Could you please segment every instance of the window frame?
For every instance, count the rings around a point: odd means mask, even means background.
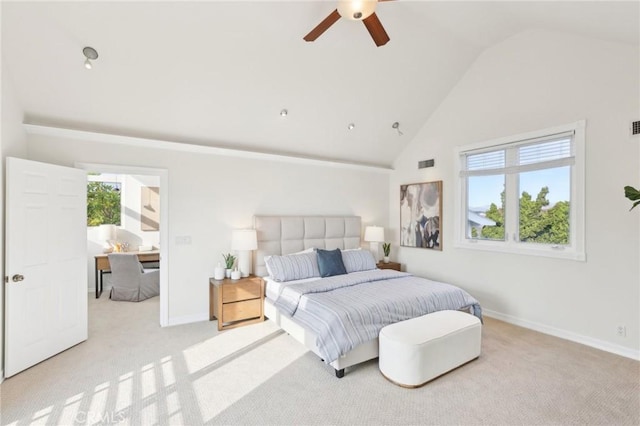
[[[457,183],[455,187],[454,247],[458,248],[547,257],[580,261],[586,261],[585,244],[585,136],[586,120],[580,120],[575,122],[550,128],[459,146],[454,149],[455,176]],[[520,242],[515,240],[518,234],[519,191],[518,178],[520,173],[505,173],[505,241],[474,239],[466,238],[467,220],[467,177],[461,173],[465,168],[465,155],[472,152],[486,151],[521,144],[527,140],[543,138],[551,135],[574,131],[573,146],[575,163],[571,167],[570,178],[571,182],[570,221],[570,240],[568,245]]]

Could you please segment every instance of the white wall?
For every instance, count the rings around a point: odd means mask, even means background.
[[[142,148],[33,135],[28,135],[29,159],[70,166],[76,161],[91,163],[116,164],[167,169],[169,176],[169,234],[167,239],[169,254],[169,323],[208,319],[208,278],[212,276],[215,265],[222,260],[221,253],[230,251],[231,229],[251,227],[253,214],[311,214],[358,215],[362,217],[363,225],[388,222],[388,173],[260,160]],[[176,244],[176,237],[188,236],[192,239],[189,245]]]
[[[137,250],[138,246],[143,245],[149,245],[158,247],[160,242],[160,236],[159,231],[141,231],[141,195],[142,187],[160,187],[160,180],[159,176],[130,175],[124,175],[124,181],[122,197],[122,206],[124,210],[122,223],[118,231],[118,240],[129,243],[130,250]]]
[[[410,272],[451,282],[464,288],[479,299],[483,307],[489,314],[520,324],[638,358],[640,345],[639,271],[637,266],[640,255],[639,231],[640,211],[629,212],[630,203],[623,195],[624,185],[638,185],[639,153],[640,138],[630,138],[628,126],[632,119],[640,119],[639,57],[637,48],[544,31],[523,32],[484,52],[423,127],[418,135],[396,161],[390,189],[390,223],[398,238],[399,210],[399,184],[443,179],[443,252],[406,248],[399,249],[399,259]],[[587,261],[583,262],[475,251],[453,248],[454,188],[458,180],[454,175],[453,147],[572,122],[586,118],[586,239]],[[436,167],[419,171],[416,162],[435,157]],[[627,328],[627,337],[616,337],[616,326],[625,324]]]
[[[22,128],[23,112],[21,108],[16,101],[10,78],[3,63],[2,66],[1,89],[1,108],[0,112],[1,120],[0,163],[0,196],[2,200],[2,208],[0,208],[0,374],[3,370],[4,354],[4,278],[5,274],[4,265],[4,215],[5,185],[4,180],[5,174],[4,170],[5,160],[7,156],[22,158],[26,158],[26,134]]]

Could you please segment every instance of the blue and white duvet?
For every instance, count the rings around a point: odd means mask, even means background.
[[[372,270],[330,277],[319,280],[290,285],[283,288],[274,305],[282,313],[293,318],[297,322],[314,333],[317,337],[316,344],[323,359],[328,363],[332,362],[348,352],[360,344],[377,338],[381,329],[387,325],[442,310],[470,309],[473,314],[482,320],[481,308],[477,300],[458,287],[392,270]]]

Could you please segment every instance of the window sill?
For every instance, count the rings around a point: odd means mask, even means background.
[[[505,247],[505,243],[488,241],[472,240],[476,242],[458,241],[453,244],[455,248],[474,250],[496,252],[520,255],[546,257],[560,259],[579,261],[583,262],[586,261],[586,253],[580,252],[567,248],[560,250],[554,249],[549,246],[533,247],[524,247],[511,245]]]

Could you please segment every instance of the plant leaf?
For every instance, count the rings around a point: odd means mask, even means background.
[[[630,209],[630,211],[634,209],[632,208],[634,208],[640,204],[640,200],[638,201],[636,201],[632,206]]]
[[[640,200],[640,191],[639,191],[633,187],[629,186],[625,186],[624,189],[625,193],[625,197],[632,201]]]

